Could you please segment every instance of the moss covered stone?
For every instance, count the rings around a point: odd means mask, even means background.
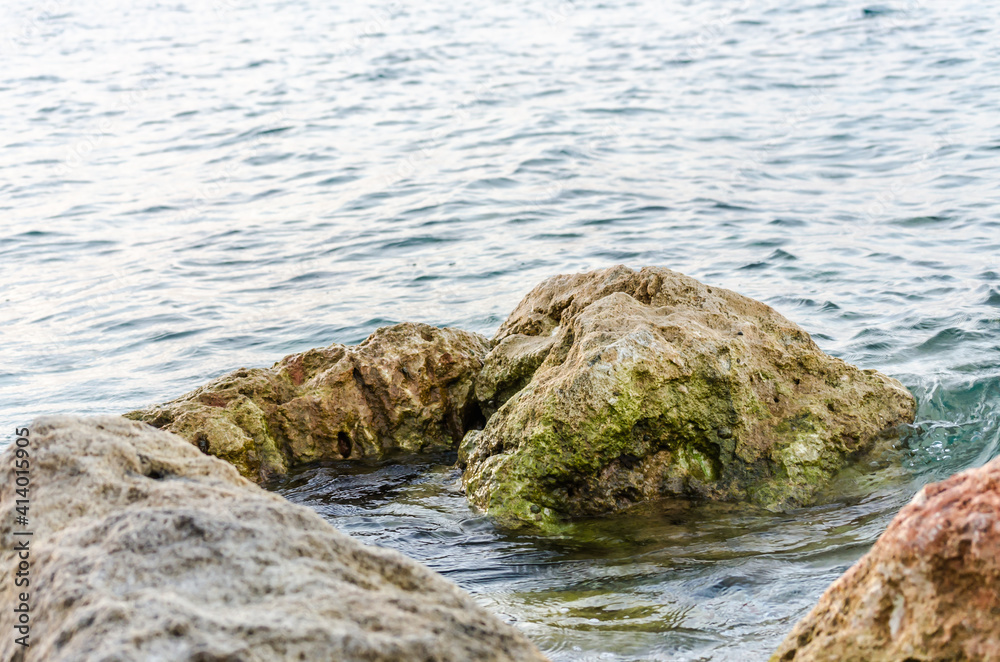
[[[862,370],[822,353],[807,333],[764,304],[663,268],[645,268],[640,273],[621,266],[585,274],[552,277],[534,289],[500,328],[474,388],[484,410],[496,410],[483,431],[471,433],[463,445],[464,483],[471,502],[508,526],[557,527],[568,517],[604,514],[665,495],[687,495],[727,501],[747,501],[775,511],[807,503],[850,458],[870,448],[882,431],[913,420],[916,401],[900,383],[872,370]]]
[[[286,473],[290,466],[316,460],[382,458],[395,453],[420,453],[455,449],[467,429],[481,423],[481,414],[473,394],[474,382],[489,348],[486,338],[470,332],[410,323],[379,329],[357,347],[334,345],[288,356],[268,369],[242,369],[221,377],[176,400],[125,415],[178,434],[206,452],[232,463],[244,476],[259,480]]]

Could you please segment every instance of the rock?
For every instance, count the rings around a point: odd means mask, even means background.
[[[529,381],[548,355],[555,341],[553,336],[536,336],[517,333],[502,337],[498,333],[497,347],[487,355],[482,376],[475,381],[475,394],[486,417],[492,416],[502,404],[527,385]]]
[[[900,383],[873,370],[861,370],[822,352],[804,331],[762,303],[663,268],[644,268],[639,272],[620,266],[584,274],[556,276],[535,287],[500,328],[474,388],[484,411],[496,410],[482,431],[469,434],[460,453],[468,465],[462,478],[471,502],[508,526],[558,527],[563,518],[607,513],[665,495],[687,495],[727,501],[747,501],[775,511],[808,503],[848,460],[871,448],[883,432],[914,419],[915,399]]]
[[[479,334],[421,324],[406,323],[378,330],[357,347],[334,345],[286,357],[268,369],[242,369],[219,378],[177,400],[125,415],[178,434],[208,453],[234,464],[242,475],[258,481],[286,473],[290,466],[313,461],[388,457],[395,453],[419,453],[454,450],[467,430],[482,423],[482,416],[472,392],[474,380],[489,349],[488,341]]]
[[[18,561],[14,549],[15,498],[11,448],[0,456],[4,477],[0,482],[0,597],[0,659],[21,662],[81,662],[103,660],[224,661],[329,660],[365,662],[411,660],[443,662],[545,660],[523,635],[482,610],[470,596],[432,571],[392,551],[366,546],[335,530],[315,513],[256,487],[223,462],[203,454],[177,436],[122,418],[108,416],[95,418],[49,417],[37,420],[30,429],[30,587],[26,587],[31,613],[30,648],[22,648],[13,640],[15,585],[9,580]]]
[[[870,551],[827,589],[814,609],[799,622],[771,658],[772,662],[804,661],[863,662],[965,660],[1000,660],[1000,457],[980,468],[962,472],[940,483],[927,485],[900,511]]]

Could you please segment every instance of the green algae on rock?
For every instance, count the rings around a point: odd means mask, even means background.
[[[473,392],[474,380],[490,347],[486,338],[475,333],[406,322],[377,330],[359,346],[333,345],[289,356],[267,369],[241,369],[221,377],[176,400],[125,415],[178,434],[208,453],[230,462],[245,476],[258,481],[286,473],[290,466],[315,460],[381,458],[396,453],[420,453],[454,449],[468,429],[482,420]]]
[[[882,433],[914,419],[915,399],[900,383],[873,370],[862,370],[823,353],[803,330],[764,304],[663,268],[631,269],[620,267],[548,279],[530,292],[499,330],[474,389],[484,411],[496,410],[483,430],[469,433],[459,457],[468,465],[462,479],[471,502],[507,526],[557,527],[564,518],[610,513],[642,501],[673,495],[748,502],[776,511],[808,503],[829,479],[853,457],[871,448]]]

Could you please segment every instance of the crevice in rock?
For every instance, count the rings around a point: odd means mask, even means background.
[[[356,365],[352,371],[352,376],[368,408],[372,415],[374,425],[378,434],[381,439],[387,439],[391,437],[391,424],[384,410],[384,406],[375,389],[367,383],[364,376]]]
[[[352,451],[353,445],[351,438],[346,432],[340,431],[337,436],[338,440],[338,451],[343,459],[348,459]]]

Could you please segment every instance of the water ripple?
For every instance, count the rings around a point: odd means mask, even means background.
[[[894,1],[858,6],[822,2],[658,3],[648,0],[507,2],[482,5],[314,2],[127,7],[84,0],[65,13],[26,6],[5,10],[0,108],[5,134],[0,159],[0,302],[4,321],[0,376],[0,424],[8,431],[42,413],[113,413],[169,399],[237,366],[266,366],[284,354],[334,342],[357,343],[378,326],[408,319],[492,333],[521,297],[543,277],[618,263],[663,265],[765,301],[806,328],[827,352],[899,377],[920,399],[918,423],[872,471],[844,476],[826,504],[782,517],[718,507],[672,504],[582,525],[576,535],[556,541],[503,536],[469,510],[445,461],[409,467],[313,468],[280,489],[356,535],[401,550],[442,571],[532,636],[556,660],[761,660],[829,582],[865,550],[896,510],[921,484],[986,461],[1000,452],[1000,209],[998,143],[997,17],[970,0],[947,5]]]

